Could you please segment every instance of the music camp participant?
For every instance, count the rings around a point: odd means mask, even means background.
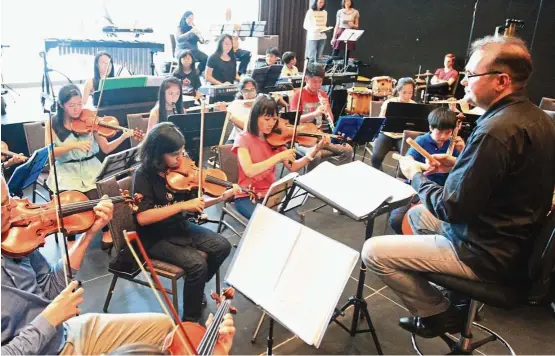
[[[139,235],[150,257],[179,266],[185,271],[185,281],[183,291],[183,320],[198,321],[201,315],[202,305],[207,303],[204,289],[206,282],[210,280],[231,251],[231,245],[227,239],[209,229],[190,222],[186,214],[200,214],[208,207],[233,196],[236,189],[229,189],[221,197],[205,202],[203,198],[196,198],[196,191],[182,192],[174,192],[169,189],[165,177],[166,171],[177,168],[185,153],[185,139],[179,130],[171,123],[165,122],[157,125],[149,132],[141,147],[140,155],[142,166],[135,172],[133,180],[133,194],[140,193],[143,197],[134,216],[137,223]]]
[[[306,14],[304,19],[303,28],[307,31],[306,38],[307,36],[306,56],[311,61],[318,61],[322,56],[327,36],[323,31],[327,29],[327,11],[325,10],[326,0],[312,0],[311,5]]]
[[[241,80],[238,87],[239,91],[236,96],[235,100],[228,105],[227,112],[228,118],[234,126],[225,144],[230,144],[234,143],[235,139],[240,133],[244,131],[249,119],[252,106],[257,94],[257,86],[255,81],[250,77],[244,76]]]
[[[399,319],[399,325],[408,331],[424,338],[436,337],[446,332],[455,333],[462,331],[467,312],[457,308],[420,273],[434,272],[482,282],[509,282],[517,288],[528,283],[528,265],[534,243],[550,209],[552,192],[555,185],[555,122],[527,98],[525,88],[533,68],[531,54],[523,41],[515,37],[497,37],[489,36],[473,42],[470,59],[466,65],[467,86],[465,100],[487,111],[479,119],[460,156],[434,155],[439,164],[431,162],[428,172],[450,172],[443,187],[427,178],[420,163],[410,160],[401,160],[400,165],[404,175],[410,179],[423,204],[409,210],[409,222],[416,236],[373,236],[366,241],[362,253],[363,260],[368,269],[376,273],[401,299],[412,315]]]
[[[201,82],[196,67],[193,54],[190,50],[182,50],[177,58],[178,62],[178,66],[174,72],[173,72],[172,76],[182,81],[182,94],[192,96],[198,100],[202,95],[198,90],[201,86]]]
[[[176,33],[176,49],[174,55],[177,58],[182,50],[188,49],[192,52],[194,59],[198,64],[198,74],[201,75],[204,71],[206,67],[208,56],[198,48],[198,44],[205,42],[199,30],[194,23],[194,15],[192,11],[186,11],[181,18]]]
[[[451,93],[453,85],[457,81],[459,77],[459,73],[453,68],[454,62],[456,58],[453,53],[447,53],[444,58],[444,68],[438,68],[434,74],[431,80],[431,84],[428,88],[428,94],[432,94],[447,95]]]
[[[253,201],[247,194],[241,192],[236,194],[235,205],[238,212],[245,217],[250,219],[257,203],[260,203],[270,188],[271,184],[275,182],[275,168],[278,163],[282,162],[289,171],[294,172],[302,168],[312,161],[322,148],[329,144],[329,140],[326,136],[320,140],[312,152],[300,159],[295,160],[295,149],[286,149],[285,146],[274,148],[265,140],[272,132],[278,119],[278,105],[269,95],[260,95],[255,101],[250,113],[250,117],[245,131],[236,136],[232,152],[237,155],[239,170],[238,186],[249,187],[260,196]]]
[[[104,78],[114,78],[114,67],[111,55],[107,52],[102,51],[97,53],[94,59],[94,68],[93,72],[94,74],[93,78],[87,80],[83,89],[82,104],[85,105],[88,103],[89,98],[93,93],[99,89],[100,80]]]
[[[321,132],[331,133],[331,126],[334,120],[333,114],[331,111],[328,95],[321,89],[325,73],[323,65],[316,63],[309,63],[306,71],[305,86],[301,91],[296,91],[290,100],[290,110],[294,111],[298,110],[301,114],[300,119],[300,123],[313,123],[320,128]],[[353,147],[347,144],[335,144],[328,142],[314,156],[308,166],[309,171],[316,167],[322,160],[326,160],[332,157],[336,157],[338,164],[342,164],[350,162],[353,157]],[[297,150],[305,155],[311,154],[315,147],[308,147],[298,146]],[[299,95],[301,95],[301,101],[299,106]]]
[[[339,55],[340,51],[347,51],[347,58],[349,58],[349,54],[355,49],[355,41],[347,41],[347,47],[345,50],[345,42],[337,40],[346,29],[358,29],[360,17],[359,11],[354,8],[353,0],[342,0],[341,4],[342,8],[336,12],[336,24],[334,28],[331,44],[333,48],[332,57],[335,57]]]
[[[283,54],[282,58],[283,66],[282,71],[280,77],[288,77],[300,75],[297,67],[296,66],[297,61],[295,52],[288,51]]]
[[[402,142],[402,133],[384,132],[380,132],[374,143],[374,147],[371,159],[371,165],[375,168],[381,170],[383,161],[388,152],[395,148],[400,152]],[[412,78],[407,77],[405,78],[400,78],[393,92],[394,97],[383,102],[380,112],[380,117],[385,117],[387,111],[387,107],[390,102],[415,103],[412,99],[416,84]]]
[[[158,101],[150,112],[148,123],[147,133],[151,131],[153,127],[157,125],[160,122],[166,122],[170,115],[179,114],[184,114],[182,91],[182,82],[180,79],[173,77],[167,77],[160,85],[158,96]]]
[[[237,72],[236,60],[233,54],[232,47],[232,40],[231,36],[227,34],[223,34],[218,39],[216,52],[209,57],[206,72],[206,80],[213,85],[228,84],[233,84],[235,80],[240,80],[239,76]]]
[[[73,84],[67,84],[60,89],[58,96],[57,111],[52,118],[52,128],[49,121],[45,121],[45,142],[47,146],[53,143],[53,150],[59,187],[60,191],[75,190],[82,192],[90,199],[97,199],[98,195],[95,182],[96,177],[100,173],[102,164],[96,155],[101,151],[105,154],[109,154],[127,139],[133,135],[133,131],[125,131],[117,138],[110,141],[96,132],[81,134],[72,131],[72,122],[79,119],[83,112],[82,95],[77,86]],[[106,227],[103,234],[101,248],[110,249],[113,245],[110,233]],[[57,191],[52,168],[46,182],[51,191]],[[74,241],[75,236],[68,236],[68,241]]]
[[[169,316],[157,313],[137,313],[115,314],[93,313],[81,314],[80,306],[87,297],[87,290],[79,286],[78,281],[71,281],[66,287],[63,265],[66,261],[61,259],[54,265],[50,265],[40,251],[38,248],[26,255],[16,258],[2,254],[1,290],[2,296],[1,310],[2,320],[2,355],[77,355],[88,354],[93,355],[110,353],[122,346],[138,343],[155,345],[160,348],[165,338],[174,328]],[[114,207],[110,199],[99,201],[94,208],[95,220],[92,226],[68,251],[69,261],[73,277],[78,272],[84,257],[93,238],[112,217]],[[11,200],[5,180],[1,177],[2,234],[8,233],[11,227],[10,216],[10,208]],[[230,349],[235,331],[232,321],[229,316],[220,329],[220,340]]]
[[[457,125],[458,118],[456,113],[444,107],[439,107],[431,112],[428,116],[429,132],[415,138],[414,141],[431,154],[443,154],[447,153],[452,141],[455,140],[452,155],[456,158],[464,148],[464,140],[459,136],[453,137],[454,131]],[[402,222],[404,216],[411,206],[407,205],[391,211],[389,223],[393,230],[398,234],[402,234]],[[429,180],[443,187],[449,173],[435,173],[427,176]],[[405,157],[423,163],[426,161],[424,156],[411,147],[407,152]],[[416,203],[419,201],[417,195],[410,203]]]

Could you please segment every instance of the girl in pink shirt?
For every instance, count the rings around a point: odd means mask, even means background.
[[[328,137],[321,139],[312,153],[295,161],[295,150],[282,147],[274,148],[266,141],[266,137],[271,133],[277,122],[278,116],[278,110],[276,102],[269,95],[261,95],[255,101],[251,110],[250,116],[246,131],[237,136],[232,150],[238,157],[239,180],[238,185],[244,187],[251,187],[262,198],[266,195],[271,185],[275,180],[275,168],[278,163],[282,162],[289,171],[297,171],[307,165],[329,140]],[[261,202],[261,198],[252,202],[246,194],[237,193],[235,203],[236,210],[247,218],[251,217],[257,203]]]

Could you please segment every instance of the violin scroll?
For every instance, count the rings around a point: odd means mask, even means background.
[[[138,210],[138,206],[141,202],[143,198],[143,195],[139,193],[135,193],[132,197],[131,195],[129,191],[129,190],[120,189],[120,193],[123,198],[125,203],[135,212],[139,211]]]

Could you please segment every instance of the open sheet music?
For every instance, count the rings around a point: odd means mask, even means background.
[[[344,165],[336,166],[328,162],[323,162],[310,172],[296,179],[304,188],[318,197],[324,197],[329,201],[333,202],[339,207],[359,219],[366,216],[382,205],[385,201],[392,202],[402,200],[415,194],[414,188],[360,161],[355,161]]]
[[[352,249],[280,214],[259,204],[246,229],[227,276],[226,281],[261,307],[277,321],[290,330],[309,345],[319,346],[343,290],[358,260],[359,252]]]

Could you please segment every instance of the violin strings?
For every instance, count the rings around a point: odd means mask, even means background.
[[[208,355],[213,355],[215,347],[216,344],[219,336],[219,328],[221,323],[223,322],[225,314],[229,311],[229,305],[230,307],[229,301],[224,301],[225,304],[221,311],[220,316],[217,321],[217,324],[215,321],[215,328],[212,334],[211,335],[211,339],[212,341],[208,344],[210,345],[210,349],[208,353]]]
[[[224,300],[222,305],[217,311],[212,323],[208,328],[199,345],[198,349],[199,355],[212,355],[214,350],[215,346],[219,333],[219,327],[222,322],[225,315],[229,310],[229,300]]]

